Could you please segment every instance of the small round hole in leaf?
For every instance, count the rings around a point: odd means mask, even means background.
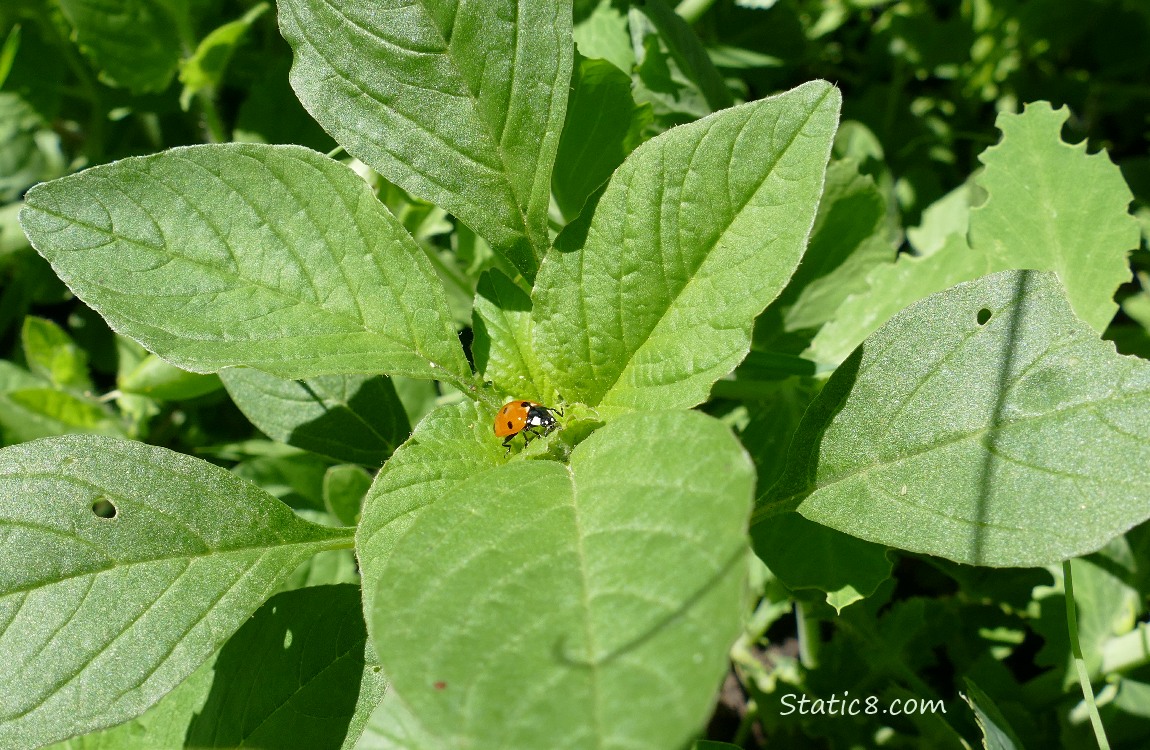
[[[977,321],[980,326],[985,325],[989,321],[992,316],[992,311],[986,308],[982,308],[977,314]]]
[[[115,518],[118,512],[116,507],[112,502],[105,498],[101,498],[93,503],[92,508],[93,514],[102,519],[111,519]]]

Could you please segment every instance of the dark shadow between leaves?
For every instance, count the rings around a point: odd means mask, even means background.
[[[316,586],[284,592],[269,599],[222,648],[216,661],[212,686],[202,710],[192,718],[186,737],[186,747],[230,748],[242,745],[277,750],[340,748],[345,742],[358,699],[365,669],[366,630],[357,585]]]
[[[390,379],[379,376],[364,381],[348,400],[346,405],[332,406],[304,380],[297,382],[324,411],[321,416],[297,426],[293,429],[287,441],[290,445],[341,461],[356,463],[374,469],[379,468],[395,449],[409,437],[411,428],[402,404]],[[365,415],[375,417],[369,420]]]

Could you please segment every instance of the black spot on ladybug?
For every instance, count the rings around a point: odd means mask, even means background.
[[[507,428],[509,429],[513,429],[513,425],[512,421],[508,421],[507,424]]]

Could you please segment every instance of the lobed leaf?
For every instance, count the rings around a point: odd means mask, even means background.
[[[778,512],[795,509],[811,520],[870,541],[971,564],[1003,567],[1045,565],[1098,549],[1111,538],[1150,517],[1146,497],[1150,487],[1150,363],[1120,355],[1074,315],[1055,276],[1044,272],[1008,271],[958,285],[910,306],[874,334],[837,370],[806,413],[791,446],[788,472],[765,495],[756,514],[758,524]]]
[[[345,546],[348,532],[308,524],[270,496],[226,471],[198,459],[156,447],[104,437],[74,435],[23,444],[0,451],[0,521],[6,553],[0,566],[0,658],[7,667],[0,677],[0,746],[33,747],[125,721],[143,712],[197,669],[251,614],[294,567],[317,551]]]
[[[510,749],[554,746],[556,736],[570,748],[680,748],[704,723],[727,665],[727,651],[737,634],[745,576],[746,523],[754,471],[736,440],[720,422],[699,413],[677,411],[627,415],[605,426],[575,448],[568,467],[553,461],[515,461],[472,477],[429,506],[405,529],[386,558],[361,557],[365,580],[373,580],[377,593],[369,609],[382,662],[402,711],[419,727],[405,730],[424,749],[457,747]],[[393,737],[391,746],[410,746]]]
[[[102,314],[114,329],[137,340],[172,363],[194,372],[212,372],[228,366],[248,365],[282,377],[299,378],[335,373],[384,372],[463,383],[471,374],[447,311],[445,293],[422,250],[373,196],[368,186],[347,167],[302,147],[230,144],[179,148],[151,156],[129,158],[37,186],[28,192],[20,221],[33,244],[78,297]]]
[[[1070,113],[1066,107],[1054,110],[1047,101],[1027,104],[1023,114],[1000,113],[995,124],[1003,132],[1002,141],[979,155],[986,168],[976,182],[989,194],[985,203],[970,212],[970,239],[972,247],[985,251],[994,262],[994,269],[1021,268],[1057,271],[1076,314],[1101,334],[1118,309],[1113,297],[1117,287],[1131,278],[1126,256],[1139,245],[1140,234],[1137,222],[1127,211],[1133,197],[1119,170],[1104,152],[1086,155],[1086,141],[1073,145],[1061,141],[1060,132]]]
[[[548,241],[547,222],[551,172],[566,104],[572,63],[570,0],[492,0],[480,4],[447,0],[366,2],[362,0],[283,0],[279,3],[281,31],[296,52],[290,79],[301,101],[317,121],[350,153],[405,190],[442,207],[483,236],[527,278],[533,278]]]
[[[596,205],[563,231],[541,269],[534,291],[535,345],[553,383],[565,399],[600,407],[600,412],[695,406],[706,398],[712,383],[730,372],[747,354],[753,319],[784,287],[801,257],[814,218],[838,114],[839,92],[827,82],[813,82],[776,97],[742,105],[672,130],[640,146],[615,173]]]

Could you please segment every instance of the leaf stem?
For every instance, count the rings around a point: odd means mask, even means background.
[[[1082,652],[1078,634],[1076,618],[1076,605],[1073,594],[1073,587],[1071,561],[1066,559],[1063,564],[1065,607],[1066,605],[1068,633],[1075,666],[1080,686],[1097,742],[1100,750],[1109,750],[1109,743],[1097,707],[1089,675]]]

